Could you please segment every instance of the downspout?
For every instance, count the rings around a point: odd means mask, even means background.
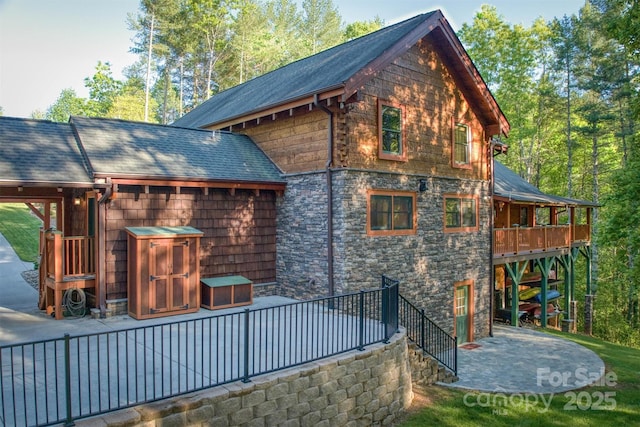
[[[314,97],[314,105],[324,111],[328,116],[328,134],[327,161],[325,164],[325,169],[327,192],[327,243],[328,284],[328,296],[334,296],[335,292],[334,277],[333,242],[333,205],[332,196],[333,198],[332,181],[333,147],[334,138],[333,135],[333,125],[334,113],[326,107],[319,103],[317,93]]]
[[[490,137],[489,146],[489,155],[491,159],[490,164],[490,183],[489,187],[490,195],[490,249],[489,253],[490,259],[490,289],[489,312],[489,336],[493,338],[493,319],[495,291],[495,267],[493,263],[494,251],[493,245],[494,245],[495,220],[494,209],[495,204],[494,199],[494,186],[495,182],[494,165],[495,160],[494,157],[494,142],[493,137]]]
[[[98,288],[98,302],[100,313],[100,318],[106,318],[106,258],[105,254],[106,248],[106,205],[113,192],[111,182],[111,178],[107,178],[105,183],[109,184],[105,190],[105,193],[98,199],[97,212],[97,245],[96,276]]]

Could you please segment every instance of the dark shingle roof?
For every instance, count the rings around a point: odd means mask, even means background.
[[[174,126],[201,127],[254,112],[341,86],[350,78],[363,69],[436,12],[430,12],[404,21],[292,63],[217,94],[175,122]]]
[[[0,117],[0,183],[6,183],[27,185],[46,184],[53,185],[76,184],[91,185],[92,182],[83,164],[82,157],[74,138],[72,130],[67,123],[56,123],[48,121],[6,117]]]
[[[77,133],[82,148],[88,160],[91,175],[100,176],[158,179],[210,180],[218,181],[284,182],[280,175],[280,171],[249,137],[227,132],[217,132],[111,119],[72,117],[70,123]]]
[[[494,192],[495,196],[501,197],[519,202],[558,205],[591,206],[597,206],[597,204],[592,202],[581,200],[567,198],[544,193],[498,161],[494,161],[494,180],[495,178]]]

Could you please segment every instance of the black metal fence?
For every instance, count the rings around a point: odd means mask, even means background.
[[[398,282],[380,289],[265,308],[132,329],[78,336],[0,347],[0,422],[5,426],[69,424],[74,420],[240,380],[246,382],[255,376],[299,365],[380,342],[387,342],[398,329]]]
[[[408,338],[450,370],[457,375],[457,339],[446,332],[426,316],[424,310],[416,307],[400,295],[399,298],[399,323],[406,328]]]

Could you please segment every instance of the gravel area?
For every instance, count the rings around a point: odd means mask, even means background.
[[[21,273],[21,274],[25,281],[31,285],[34,289],[39,290],[38,282],[39,276],[39,271],[37,270],[28,270]]]

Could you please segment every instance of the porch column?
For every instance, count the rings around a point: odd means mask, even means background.
[[[100,311],[100,318],[106,318],[106,245],[105,241],[106,237],[106,206],[108,202],[107,195],[106,195],[101,198],[97,204],[97,230],[96,237],[97,241],[96,248],[96,280],[98,299],[98,307]]]
[[[536,259],[536,263],[540,269],[541,273],[541,326],[547,328],[548,308],[547,306],[548,302],[548,279],[551,268],[553,264],[554,257],[548,258]]]
[[[519,262],[510,263],[505,264],[505,268],[512,282],[511,289],[511,325],[518,328],[519,312],[519,287],[522,277],[527,266],[527,262],[523,262],[520,268]]]
[[[592,335],[593,307],[594,291],[592,285],[591,264],[592,256],[592,252],[590,247],[586,247],[581,250],[581,253],[585,256],[586,262],[586,285],[585,306],[585,310],[584,314],[585,318],[584,329],[584,333],[588,335]]]

